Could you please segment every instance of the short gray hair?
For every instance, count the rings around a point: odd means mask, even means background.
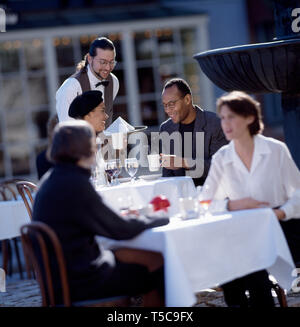
[[[92,143],[92,139],[95,138],[95,134],[94,130],[91,125],[87,122],[83,120],[71,120],[73,121],[62,122],[57,124],[54,130],[52,141],[49,151],[48,155],[51,161],[55,163],[61,163],[65,162],[74,163],[78,162],[80,159],[89,157],[93,154]]]

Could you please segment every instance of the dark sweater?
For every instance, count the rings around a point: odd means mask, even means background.
[[[202,161],[204,165],[203,175],[193,179],[195,186],[203,185],[208,174],[211,162],[212,155],[220,148],[228,143],[224,135],[220,124],[220,120],[215,113],[204,110],[197,106],[194,106],[196,110],[196,118],[194,122],[192,144],[190,144],[190,148],[188,153],[192,153],[192,159],[199,161],[198,165],[200,168]],[[179,132],[182,133],[186,131],[191,131],[190,126],[185,126],[179,123],[174,123],[170,118],[160,125],[160,133],[166,132],[170,135],[175,132]],[[164,177],[182,176],[186,176],[186,169],[181,168],[174,170],[163,168],[162,172]],[[203,157],[197,157],[197,152],[196,148],[200,147],[203,144],[196,144],[196,132],[204,132]],[[169,149],[168,147],[166,152],[164,148],[160,143],[160,152],[167,154],[175,154],[174,144],[171,141]],[[184,148],[182,153],[185,153]]]
[[[90,175],[90,171],[84,169],[72,164],[60,164],[55,166],[53,170],[48,176],[46,175],[36,195],[33,212],[33,220],[43,222],[49,225],[57,234],[61,242],[66,261],[70,286],[76,289],[88,293],[88,290],[96,286],[95,283],[103,283],[114,268],[114,261],[108,258],[112,256],[103,256],[94,238],[95,234],[119,240],[132,238],[148,228],[163,225],[168,223],[168,219],[160,219],[152,220],[145,217],[135,218],[123,218],[115,213],[103,203],[101,198],[94,189],[89,180]]]
[[[36,158],[36,165],[38,177],[38,179],[42,179],[41,178],[49,169],[53,167],[53,163],[48,160],[46,156],[46,151],[48,150],[43,150],[45,151],[40,152]]]

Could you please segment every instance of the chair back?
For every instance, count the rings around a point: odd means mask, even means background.
[[[66,268],[65,261],[61,244],[55,232],[47,224],[40,222],[32,222],[32,223],[21,226],[21,237],[23,246],[33,265],[41,291],[43,306],[53,306],[57,305],[57,297],[54,290],[53,283],[55,279],[59,278],[61,289],[63,305],[66,306],[71,306],[70,294]]]
[[[32,218],[33,198],[32,193],[33,195],[33,192],[37,190],[37,185],[31,182],[25,181],[20,181],[15,183],[18,191],[22,198],[25,205],[30,218],[31,220]]]
[[[17,200],[16,190],[15,189],[15,183],[13,182],[2,182],[0,186],[0,192],[4,201],[13,200]]]
[[[21,280],[23,277],[23,272],[22,265],[19,248],[18,244],[20,239],[19,237],[15,237],[11,239],[1,240],[2,254],[3,268],[7,274],[12,274],[13,270],[13,265],[12,248],[11,243],[13,243],[18,266]],[[18,192],[16,186],[16,182],[21,181],[20,179],[10,179],[3,181],[0,185],[0,193],[3,201],[16,201]],[[28,276],[28,278],[31,278],[31,274],[29,266],[27,264],[26,254],[24,253],[25,258],[25,262]],[[8,216],[7,219],[13,218]]]

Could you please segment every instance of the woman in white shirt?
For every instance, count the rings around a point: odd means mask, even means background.
[[[220,117],[223,131],[230,143],[222,147],[213,157],[209,173],[204,186],[209,186],[209,193],[212,198],[218,200],[224,200],[228,210],[237,210],[257,208],[265,206],[271,207],[280,222],[286,236],[292,254],[295,261],[300,260],[300,220],[295,218],[300,218],[300,173],[292,158],[286,145],[280,141],[260,135],[263,128],[261,115],[260,104],[248,95],[242,92],[234,91],[219,98],[217,102],[217,110]],[[233,281],[222,286],[226,303],[230,306],[270,306],[274,305],[271,293],[271,285],[269,281],[267,272],[264,270]],[[249,300],[245,294],[245,290],[249,291]]]

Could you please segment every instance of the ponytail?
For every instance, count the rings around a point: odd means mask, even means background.
[[[77,64],[76,68],[76,72],[86,72],[87,70],[88,62],[87,55],[88,55],[87,53],[84,57],[84,59]]]

